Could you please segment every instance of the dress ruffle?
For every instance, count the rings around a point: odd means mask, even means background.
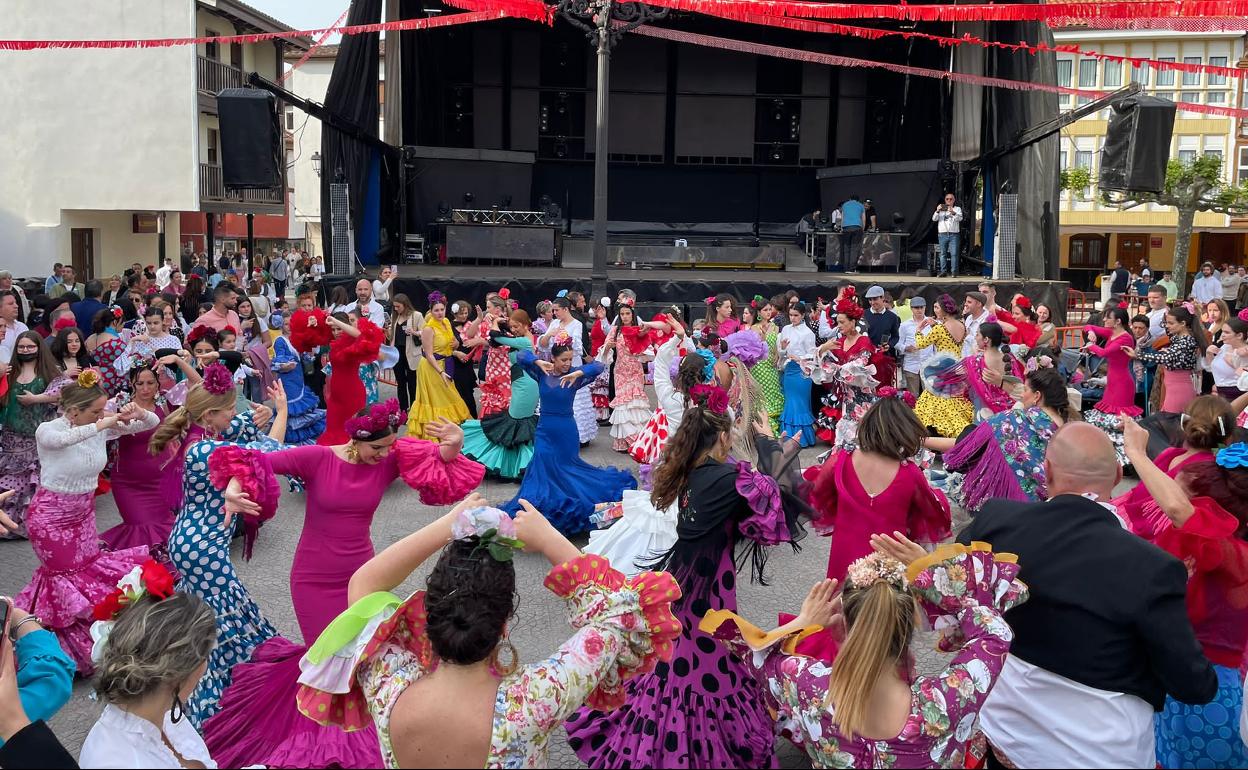
[[[248,661],[257,647],[277,635],[276,631],[263,616],[259,608],[237,580],[229,580],[223,587],[211,592],[200,590],[193,591],[215,611],[217,628],[217,643],[210,656],[207,671],[187,703],[187,714],[198,728],[217,712],[220,695],[231,683],[233,670],[227,661]],[[179,591],[186,590],[180,581]]]
[[[907,569],[907,579],[911,587],[921,598],[935,631],[940,635],[937,648],[946,652],[956,651],[965,643],[962,627],[964,620],[960,615],[969,607],[983,607],[1002,613],[1026,601],[1029,594],[1028,586],[1017,579],[1020,567],[1014,554],[994,553],[990,544],[976,541],[968,545],[953,543],[939,546],[931,553],[911,563]],[[1007,628],[1002,638],[1013,638]]]
[[[464,433],[464,442],[461,450],[464,456],[484,466],[487,476],[494,477],[507,481],[516,481],[521,478],[532,460],[535,450],[534,442],[530,439],[527,443],[518,443],[513,446],[505,446],[491,440],[484,429],[483,422],[471,420],[461,426]],[[505,430],[520,434],[524,432],[521,423],[530,422],[536,427],[537,416],[523,420],[512,420],[505,411],[486,418],[497,423],[503,422],[498,418],[504,418],[510,422],[502,426]]]
[[[326,410],[318,408],[314,408],[303,412],[297,415],[288,415],[285,437],[285,443],[293,445],[311,443],[324,432],[326,424]],[[316,396],[312,393],[312,403],[317,403]],[[311,395],[311,389],[304,391]]]
[[[746,500],[753,514],[737,524],[742,535],[762,545],[775,545],[791,541],[792,539],[782,504],[779,486],[774,478],[753,470],[748,462],[738,461],[738,472],[735,485],[737,490]]]
[[[532,444],[536,434],[538,419],[536,415],[520,418],[516,418],[504,411],[482,418],[479,422],[480,428],[485,437],[491,442],[505,448],[513,448],[526,444]]]
[[[649,493],[636,490],[628,490],[623,493],[618,516],[605,528],[591,532],[588,543],[583,550],[587,553],[595,553],[605,558],[617,569],[628,576],[643,572],[641,565],[655,561],[673,547],[677,540],[677,514],[674,507],[667,511],[659,511],[651,503]]]
[[[617,451],[626,451],[630,450],[636,438],[645,428],[651,417],[651,411],[649,402],[643,399],[629,402],[613,409],[610,418],[611,429],[610,433],[613,439],[613,448]]]
[[[326,727],[306,718],[297,708],[301,659],[305,648],[281,637],[274,637],[258,647],[249,662],[236,665],[233,670],[233,682],[221,697],[219,712],[203,724],[203,737],[213,757],[221,767],[262,766],[272,768],[371,768],[383,766],[378,739],[372,724],[357,732],[345,732],[335,727]]]
[[[423,503],[430,505],[448,505],[459,501],[479,486],[485,475],[485,467],[461,455],[448,462],[442,461],[439,445],[432,442],[409,438],[400,438],[393,446],[393,451],[397,452],[400,475],[407,484],[419,492]]]
[[[262,452],[233,445],[218,447],[208,456],[209,482],[219,490],[224,491],[232,478],[237,478],[250,499],[260,506],[260,514],[243,516],[244,536],[244,555],[247,560],[251,559],[254,543],[261,525],[275,515],[280,497],[280,486],[276,477]]]
[[[289,322],[291,327],[290,340],[295,349],[301,352],[310,352],[318,347],[329,344],[332,338],[332,332],[327,322],[328,314],[322,309],[316,308],[310,312],[299,310],[293,313]],[[309,320],[315,318],[315,326],[308,326]]]
[[[1213,602],[1226,602],[1240,611],[1248,606],[1248,543],[1235,535],[1240,528],[1238,520],[1209,497],[1195,497],[1190,500],[1194,510],[1182,527],[1175,527],[1167,517],[1153,538],[1153,543],[1185,563],[1189,574],[1186,596],[1188,615],[1193,624],[1199,624],[1211,615]]]
[[[640,464],[653,464],[661,455],[669,439],[670,429],[668,418],[662,407],[658,407],[642,429],[634,438],[633,443],[629,450],[629,455]]]
[[[769,356],[769,351],[767,345],[759,335],[752,330],[743,330],[729,335],[724,339],[730,354],[739,358],[746,367],[752,367]]]

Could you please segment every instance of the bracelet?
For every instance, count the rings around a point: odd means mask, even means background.
[[[10,639],[16,641],[16,635],[19,629],[24,625],[28,623],[34,623],[43,628],[43,622],[36,616],[32,614],[15,624],[10,631]]]

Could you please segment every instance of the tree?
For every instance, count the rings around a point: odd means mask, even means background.
[[[1186,285],[1186,272],[1189,259],[1192,231],[1195,214],[1199,211],[1208,211],[1233,216],[1248,215],[1248,184],[1230,185],[1222,178],[1222,159],[1220,155],[1204,155],[1189,161],[1174,159],[1168,161],[1163,191],[1159,193],[1123,193],[1103,191],[1101,200],[1124,210],[1149,203],[1173,207],[1177,210],[1176,240],[1173,266],[1171,270],[1172,280],[1182,290]]]

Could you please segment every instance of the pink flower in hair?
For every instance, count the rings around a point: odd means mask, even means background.
[[[220,363],[212,363],[204,369],[202,387],[208,392],[215,395],[221,395],[233,390],[233,379],[228,369]]]

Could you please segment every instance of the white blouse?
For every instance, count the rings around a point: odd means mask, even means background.
[[[780,354],[785,361],[790,357],[800,359],[812,357],[816,347],[816,339],[813,332],[804,322],[797,325],[788,325],[782,328],[777,339],[788,341],[787,347],[780,347]]]
[[[182,768],[182,764],[165,743],[160,730],[152,723],[110,704],[105,709],[89,733],[82,748],[78,765],[83,768]],[[164,723],[164,735],[183,760],[199,762],[211,770],[218,767],[211,757],[204,741],[186,718],[174,724],[166,712]]]
[[[1238,367],[1241,363],[1241,358],[1229,344],[1223,344],[1210,364],[1209,368],[1214,379],[1214,385],[1218,387],[1237,388],[1238,376]]]
[[[68,494],[79,494],[93,491],[97,487],[99,475],[107,463],[107,441],[123,435],[137,433],[155,428],[160,422],[159,416],[145,410],[139,418],[126,425],[119,425],[100,432],[93,423],[75,427],[63,416],[40,425],[35,433],[40,465],[40,485],[53,491]]]

